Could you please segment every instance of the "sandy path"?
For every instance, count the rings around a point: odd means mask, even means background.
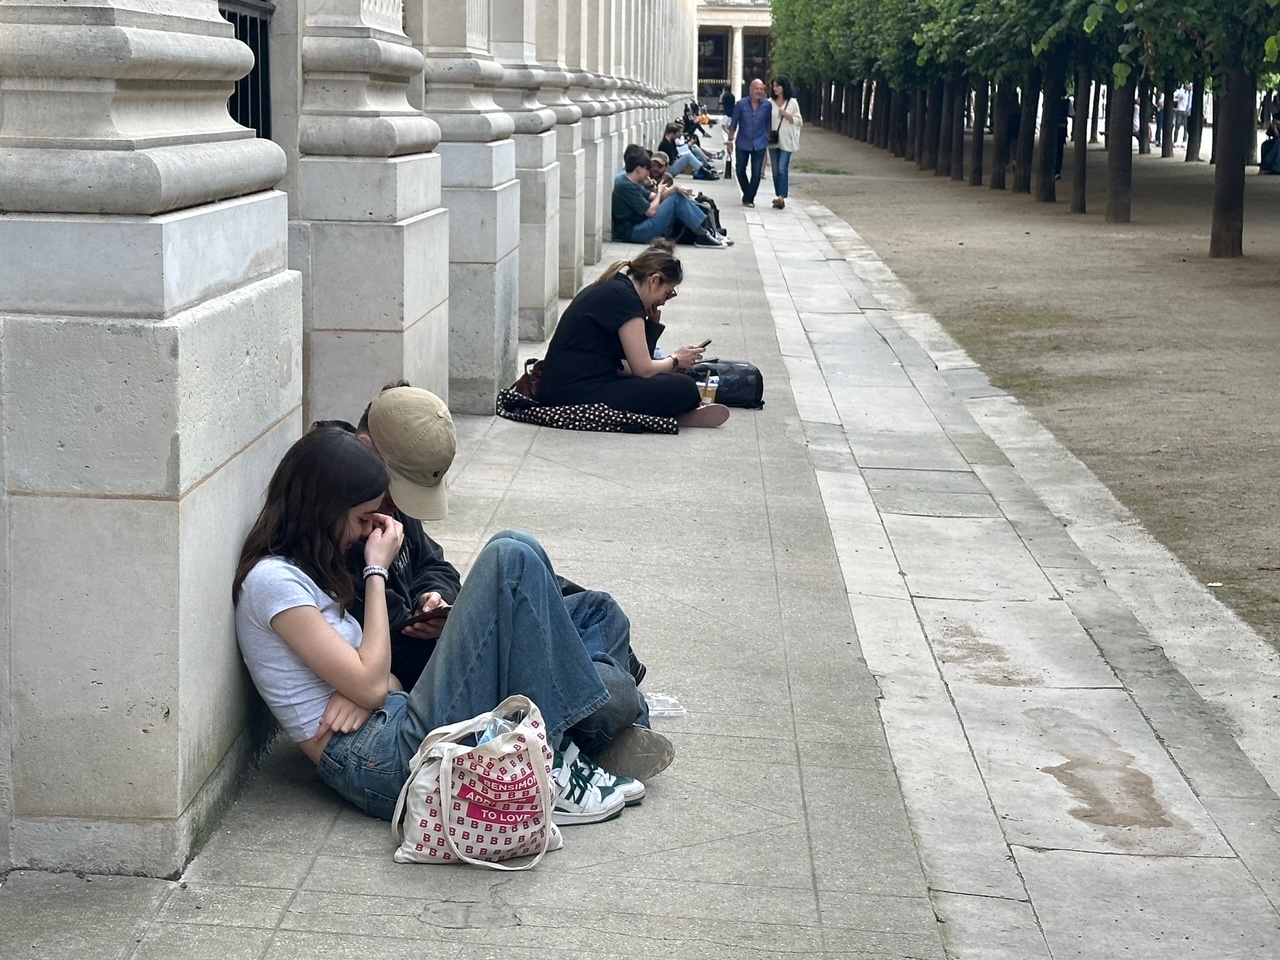
[[[935,177],[876,148],[822,131],[806,129],[802,150],[793,160],[792,191],[820,201],[849,222],[987,371],[993,381],[1016,395],[1078,457],[1204,582],[1222,582],[1218,595],[1271,641],[1280,646],[1280,527],[1275,480],[1280,464],[1280,393],[1274,368],[1280,353],[1280,177],[1248,177],[1244,259],[1207,259],[1213,167],[1135,156],[1133,224],[1103,223],[1105,153],[1090,151],[1090,214],[1069,214],[1070,160],[1054,205]]]

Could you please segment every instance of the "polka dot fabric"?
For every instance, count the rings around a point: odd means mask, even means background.
[[[511,388],[500,391],[496,403],[496,414],[507,419],[559,429],[600,432],[677,434],[680,430],[675,419],[623,411],[601,404],[589,404],[565,406],[544,406]]]

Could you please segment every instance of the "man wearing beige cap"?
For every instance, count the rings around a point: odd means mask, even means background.
[[[423,530],[420,520],[444,519],[448,506],[444,478],[456,451],[456,433],[447,406],[434,393],[402,383],[387,386],[367,408],[357,428],[338,420],[324,423],[350,429],[378,451],[390,475],[390,502],[383,507],[405,525],[405,542],[391,569],[387,584],[388,612],[392,625],[435,610],[446,614],[461,586],[456,569],[444,559],[443,551]],[[608,702],[575,728],[575,740],[610,772],[645,780],[670,764],[675,750],[667,739],[649,729],[648,706],[636,687],[646,672],[630,648],[630,621],[610,594],[585,589],[560,577],[566,608],[610,695]],[[425,667],[445,622],[444,616],[392,631],[392,673],[410,690]],[[363,596],[349,611],[363,623]],[[359,543],[353,549],[353,568],[364,562]]]

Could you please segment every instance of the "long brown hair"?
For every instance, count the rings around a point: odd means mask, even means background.
[[[389,484],[388,473],[375,452],[351,433],[338,427],[320,427],[305,434],[287,451],[269,482],[263,507],[245,539],[233,583],[233,602],[238,601],[243,582],[258,561],[269,556],[283,556],[307,574],[319,587],[332,595],[346,609],[357,597],[340,543],[340,531],[349,509],[385,494]]]
[[[612,279],[625,269],[628,276],[641,282],[656,273],[669,283],[678,284],[684,279],[680,260],[674,256],[674,245],[669,239],[660,238],[655,240],[636,257],[630,260],[615,261],[594,282],[598,284]]]

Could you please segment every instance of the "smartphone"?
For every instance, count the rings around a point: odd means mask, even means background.
[[[713,341],[709,338],[697,345],[699,349],[704,349]]]
[[[436,619],[447,617],[452,607],[446,604],[425,612],[420,613],[391,625],[390,632],[394,634],[399,632],[410,626]]]

